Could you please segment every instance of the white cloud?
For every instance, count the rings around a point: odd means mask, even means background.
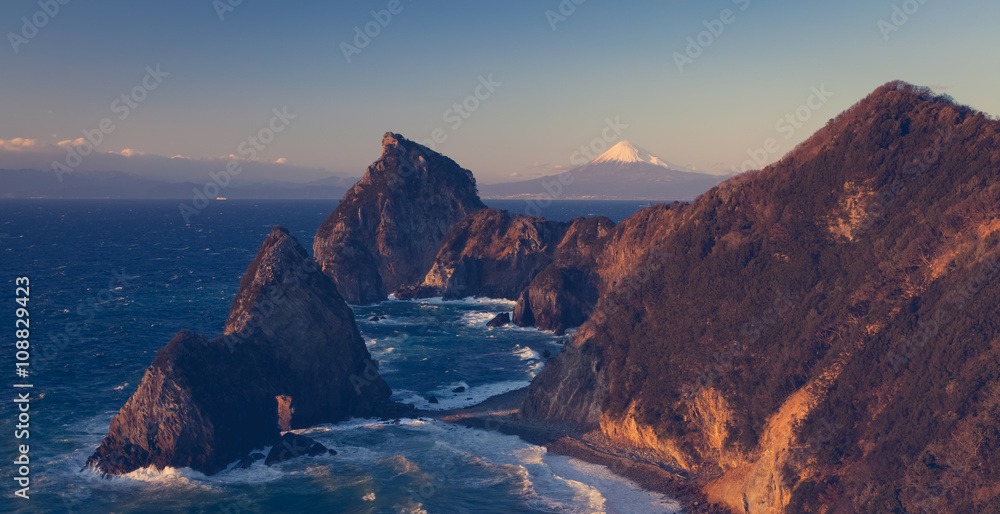
[[[78,146],[82,144],[86,140],[82,137],[72,140],[65,140],[57,142],[57,146],[61,147],[72,146]]]
[[[0,149],[7,151],[21,152],[22,151],[33,151],[42,149],[44,144],[35,139],[21,138],[13,138],[15,139],[5,140],[0,139]]]

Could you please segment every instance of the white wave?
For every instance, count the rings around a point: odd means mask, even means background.
[[[523,360],[541,360],[541,355],[537,352],[528,347],[523,347],[519,345],[516,345],[513,352],[518,357]]]
[[[498,312],[482,311],[472,311],[464,313],[460,321],[463,325],[475,327],[486,327],[487,323],[499,314]]]
[[[548,455],[543,459],[548,468],[559,478],[576,484],[571,486],[581,495],[586,496],[589,501],[594,502],[599,495],[602,500],[602,511],[610,513],[631,513],[635,512],[654,513],[681,513],[682,509],[680,503],[661,494],[644,490],[632,481],[626,478],[618,476],[605,466],[588,463],[578,459],[557,455]]]
[[[434,305],[460,305],[493,306],[502,310],[511,311],[517,302],[511,300],[472,296],[459,299],[445,299],[442,297],[435,297],[411,299],[400,300],[391,295],[389,299],[381,303],[398,302],[416,303]]]
[[[197,481],[203,481],[207,478],[204,474],[194,471],[190,468],[184,468],[180,469],[176,468],[168,467],[161,470],[153,466],[149,466],[111,479],[113,480],[124,481],[131,481],[151,483],[157,483],[174,487],[195,487]]]
[[[521,493],[527,503],[542,510],[584,513],[600,512],[612,514],[651,513],[680,513],[682,508],[679,503],[661,494],[644,490],[630,480],[617,476],[606,467],[563,456],[548,453],[544,447],[528,444],[516,436],[505,435],[497,432],[433,422],[414,429],[425,432],[436,440],[439,447],[470,456],[470,464],[510,478],[507,483],[521,483]],[[445,478],[459,482],[462,487],[482,485],[482,478],[467,477],[462,473]]]
[[[358,474],[359,483],[372,483],[373,470],[382,469],[410,475],[418,481],[431,481],[444,487],[469,490],[505,484],[530,507],[548,511],[586,513],[676,513],[681,511],[678,503],[662,495],[643,490],[633,482],[613,474],[608,468],[571,458],[548,453],[544,447],[532,445],[515,436],[423,419],[402,419],[397,422],[357,419],[293,431],[308,436],[337,451],[337,456],[294,460],[276,467],[268,467],[258,460],[249,469],[235,469],[210,476],[186,468],[158,470],[147,468],[107,480],[91,469],[79,472],[79,462],[75,462],[75,472],[65,478],[67,482],[80,485],[87,491],[107,490],[112,491],[135,490],[144,496],[183,495],[209,491],[226,494],[232,486],[287,480],[298,474],[330,475],[329,465],[346,465]],[[370,486],[359,490],[358,501],[373,501],[375,492]],[[88,432],[100,424],[106,425],[107,417],[99,416],[82,428]],[[364,432],[386,430],[386,437],[370,438]],[[416,502],[407,505],[414,512],[421,512],[426,507]],[[75,452],[72,460],[85,458],[84,452]],[[459,462],[458,468],[447,463]],[[59,468],[73,467],[60,463]]]
[[[403,418],[387,421],[362,418],[352,418],[348,420],[333,424],[327,424],[319,425],[305,429],[293,430],[293,433],[310,436],[327,433],[351,431],[363,428],[368,429],[377,429],[392,426],[419,426],[426,425],[429,421],[419,418]]]
[[[337,455],[332,458],[334,462],[352,464],[366,468],[379,461],[399,454],[406,449],[395,447],[391,444],[387,445],[357,445],[355,437],[368,431],[393,430],[402,427],[420,427],[427,425],[430,421],[412,418],[388,421],[379,421],[371,419],[354,418],[335,424],[327,424],[300,430],[292,431],[299,434],[305,435],[337,451]],[[406,439],[393,437],[393,443],[406,445]]]
[[[370,315],[356,315],[356,319],[364,326],[388,326],[401,327],[416,326],[437,324],[441,321],[435,318],[427,316],[390,316],[378,314],[384,318],[377,321],[369,321]]]
[[[392,340],[395,342],[399,340],[399,338],[386,338],[381,341],[373,338],[369,338],[365,340],[368,349],[371,354],[382,356],[387,355],[396,350],[396,347],[387,345],[386,342]]]
[[[408,403],[424,410],[447,410],[468,407],[482,402],[491,397],[528,386],[530,382],[526,381],[516,381],[512,380],[470,387],[464,382],[457,382],[441,386],[436,389],[423,394],[412,391],[398,390],[393,394],[393,399],[403,403]],[[464,392],[452,392],[459,387],[466,387]],[[431,395],[438,399],[438,403],[429,402]]]

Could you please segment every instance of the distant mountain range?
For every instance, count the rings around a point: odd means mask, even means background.
[[[185,182],[175,183],[114,171],[105,172],[97,171],[76,172],[65,174],[61,182],[53,171],[24,170],[0,170],[0,198],[107,199],[192,199],[196,189],[214,198],[220,196],[231,199],[340,199],[357,179],[351,178],[331,177],[304,183],[280,182],[263,182],[235,184],[217,190],[214,183],[208,187],[209,179],[204,183]]]
[[[714,175],[697,172],[661,159],[627,141],[622,141],[587,164],[557,175],[516,182],[479,186],[481,197],[488,199],[563,199],[682,201],[690,201],[727,179],[731,175]]]
[[[561,199],[690,201],[730,177],[697,172],[664,160],[626,141],[622,141],[587,164],[557,175],[510,183],[479,185],[480,196],[485,199]],[[77,171],[63,175],[61,182],[54,172],[30,169],[0,170],[0,198],[109,199],[191,199],[198,190],[212,197],[221,196],[230,199],[341,199],[357,179],[333,176],[308,182],[256,181],[245,180],[217,190],[208,177],[201,183],[189,181],[177,182],[118,171]]]

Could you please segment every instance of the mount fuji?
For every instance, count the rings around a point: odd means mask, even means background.
[[[489,199],[530,199],[555,196],[563,200],[577,200],[581,199],[608,200],[690,201],[722,182],[727,176],[700,173],[659,158],[627,141],[621,141],[588,163],[558,175],[516,182],[479,186],[481,197]],[[562,188],[560,194],[552,194],[553,182]]]

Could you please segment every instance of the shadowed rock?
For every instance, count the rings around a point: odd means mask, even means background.
[[[269,466],[304,456],[314,457],[329,454],[336,455],[337,451],[329,450],[323,445],[305,436],[288,432],[282,435],[278,442],[274,445],[266,457],[265,464]]]
[[[538,273],[518,296],[513,315],[513,322],[520,326],[531,326],[561,334],[568,328],[582,324],[596,303],[603,283],[597,261],[615,227],[612,221],[603,217],[575,219],[558,245],[554,262]]]
[[[351,310],[339,295],[332,281],[323,274],[295,239],[279,226],[270,233],[244,276],[222,336],[212,339],[184,330],[159,351],[133,395],[111,422],[109,433],[87,464],[107,474],[123,474],[145,466],[191,468],[211,475],[255,449],[277,443],[281,429],[302,428],[355,416],[364,417],[399,414],[407,408],[389,401],[390,387],[378,376],[377,369],[357,329]]]
[[[487,326],[492,327],[501,327],[509,324],[511,320],[509,313],[504,312],[497,315],[489,321],[487,322]]]
[[[447,299],[463,298],[470,296],[515,299],[537,274],[552,262],[559,242],[571,224],[530,216],[514,216],[505,211],[494,209],[484,209],[470,215],[455,225],[445,238],[430,270],[417,287],[404,287],[395,293],[398,298],[428,297],[441,296]]]

